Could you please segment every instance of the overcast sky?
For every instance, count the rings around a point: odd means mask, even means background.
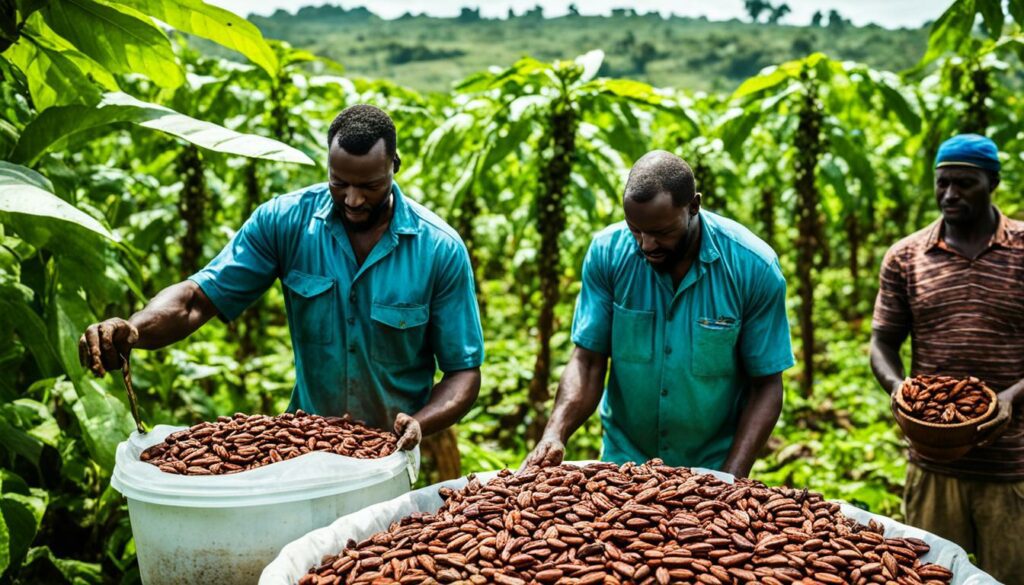
[[[206,0],[245,16],[250,13],[269,14],[280,8],[293,12],[305,5],[339,4],[347,8],[366,6],[383,18],[395,18],[408,11],[418,14],[424,12],[437,16],[455,16],[463,6],[480,7],[483,15],[491,17],[506,16],[509,7],[520,13],[538,4],[543,6],[548,17],[565,14],[571,1],[547,0],[392,0],[386,2],[375,2],[344,0],[340,1],[276,0]],[[934,20],[951,4],[953,0],[769,0],[774,4],[785,1],[793,11],[784,19],[784,23],[801,25],[809,23],[814,12],[820,10],[825,13],[834,8],[858,25],[873,23],[892,28],[904,26],[917,27],[929,20]],[[746,16],[743,0],[576,0],[575,3],[583,14],[607,14],[614,8],[633,8],[643,12],[654,10],[686,16],[706,16],[714,21]]]

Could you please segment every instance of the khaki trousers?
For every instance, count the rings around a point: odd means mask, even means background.
[[[1007,585],[1024,585],[1024,482],[986,482],[962,479],[925,470],[911,463],[908,467],[903,503],[907,523],[952,541],[974,554],[981,569]]]

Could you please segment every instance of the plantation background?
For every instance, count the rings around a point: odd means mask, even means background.
[[[254,19],[262,28],[198,0],[4,0],[0,5],[0,443],[0,582],[136,583],[138,579],[125,503],[109,486],[115,446],[134,429],[119,375],[95,381],[78,366],[77,338],[88,324],[105,317],[129,315],[160,289],[187,276],[215,255],[259,202],[325,179],[326,127],[341,108],[365,101],[390,111],[399,129],[402,189],[443,216],[464,236],[476,271],[488,355],[480,401],[455,431],[462,472],[517,466],[537,437],[571,344],[568,334],[582,259],[592,233],[621,218],[620,199],[625,175],[635,158],[651,148],[671,149],[692,163],[707,208],[740,221],[777,249],[788,279],[790,315],[799,365],[787,372],[784,414],[753,475],[765,482],[811,488],[898,518],[904,450],[868,364],[867,344],[879,262],[889,244],[936,219],[930,165],[939,142],[960,130],[988,133],[1004,150],[1004,173],[995,201],[1005,213],[1022,218],[1024,157],[1021,99],[1024,0],[957,0],[929,29],[894,31],[845,25],[799,28],[621,14],[608,18],[519,16],[511,22],[410,18],[384,23],[335,9]],[[133,371],[145,423],[189,424],[238,411],[276,413],[285,408],[294,377],[280,287],[275,287],[235,323],[212,322],[188,340],[165,350],[134,352]],[[572,438],[569,458],[597,457],[601,427],[595,417]],[[422,481],[434,481],[452,453],[438,440]],[[334,29],[332,18],[350,19],[338,40],[325,37],[315,24]],[[529,32],[538,40],[523,59],[520,39]]]

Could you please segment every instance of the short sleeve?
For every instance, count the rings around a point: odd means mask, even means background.
[[[274,243],[274,200],[260,206],[216,257],[205,268],[188,278],[198,284],[217,309],[223,319],[231,321],[257,299],[273,284],[278,275],[278,255]]]
[[[740,357],[747,373],[752,376],[765,376],[775,374],[793,366],[795,362],[792,351],[790,332],[786,306],[786,282],[776,258],[771,263],[756,271],[748,291],[748,298],[742,319],[739,347]]]
[[[440,266],[435,282],[433,296],[431,300],[429,330],[430,341],[440,369],[445,372],[476,368],[482,364],[484,357],[483,337],[475,289],[473,270],[465,247],[460,241],[457,245],[448,247],[438,246],[439,253],[443,255],[438,261]]]
[[[879,330],[904,333],[911,329],[912,319],[910,308],[905,265],[902,261],[900,249],[894,247],[889,250],[884,257],[880,271],[879,291],[876,297],[873,315],[872,327]]]
[[[595,242],[590,246],[582,267],[582,285],[575,309],[571,337],[574,344],[583,348],[605,355],[611,355],[611,332],[614,292],[611,276],[611,270],[607,260],[604,247]]]

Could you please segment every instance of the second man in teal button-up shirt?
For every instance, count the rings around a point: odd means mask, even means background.
[[[205,268],[184,282],[168,288],[128,321],[114,318],[89,328],[80,342],[83,361],[97,374],[120,366],[116,353],[126,354],[131,347],[157,348],[182,338],[216,315],[231,321],[279,279],[283,285],[297,372],[290,408],[325,415],[349,415],[382,429],[394,425],[402,447],[411,448],[425,435],[445,429],[467,412],[478,394],[483,350],[482,333],[468,252],[458,235],[437,216],[404,196],[392,177],[399,167],[394,126],[387,114],[370,106],[355,106],[340,114],[329,131],[329,182],[275,198],[259,207],[220,254]],[[441,381],[433,384],[437,366],[445,373]]]
[[[658,150],[643,157],[631,172],[624,199],[626,221],[606,228],[595,237],[583,265],[583,281],[572,328],[572,340],[577,346],[562,378],[555,408],[542,440],[526,464],[553,464],[561,460],[569,435],[593,413],[603,395],[600,412],[604,430],[603,459],[619,463],[660,458],[670,465],[707,467],[745,476],[779,416],[782,402],[781,372],[793,364],[785,302],[785,283],[774,251],[739,224],[700,209],[700,195],[695,193],[692,173],[684,161]],[[605,389],[609,357],[612,364]]]

